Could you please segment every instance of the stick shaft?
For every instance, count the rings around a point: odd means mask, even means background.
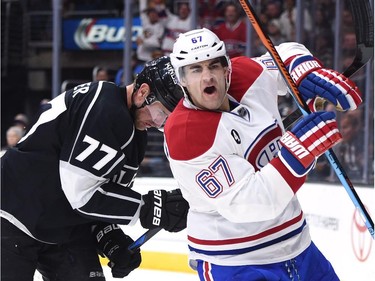
[[[274,45],[268,36],[264,31],[260,24],[260,21],[250,3],[248,0],[239,0],[254,29],[265,47],[273,59],[282,75],[290,91],[290,93],[293,97],[304,115],[308,115],[310,111],[306,103],[302,98],[295,83],[291,77],[284,64]],[[337,158],[332,149],[330,149],[324,153],[329,162],[348,194],[355,206],[360,213],[372,237],[375,239],[374,232],[374,224],[366,209],[360,199],[346,173]]]
[[[156,228],[154,229],[150,229],[148,230],[132,243],[128,248],[128,249],[133,251],[138,249],[143,245],[155,235],[163,228]]]
[[[356,40],[356,53],[354,58],[352,62],[345,70],[342,74],[346,77],[351,77],[360,70],[363,66],[367,64],[369,60],[373,57],[374,51],[374,36],[373,19],[371,15],[371,6],[369,1],[365,0],[348,0],[349,7],[352,13],[353,20],[355,28]],[[284,127],[287,129],[295,123],[302,115],[302,113],[299,108],[283,119]]]

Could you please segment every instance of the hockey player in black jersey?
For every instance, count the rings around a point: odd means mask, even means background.
[[[1,159],[1,280],[32,280],[36,269],[42,273],[44,280],[105,280],[97,252],[109,258],[113,277],[124,277],[140,265],[141,259],[140,251],[131,252],[127,248],[134,240],[124,234],[117,224],[131,225],[139,219],[144,228],[162,227],[174,233],[185,228],[188,205],[178,190],[171,191],[159,190],[142,195],[131,189],[140,164],[144,156],[147,139],[147,128],[152,127],[160,128],[183,95],[178,84],[168,57],[163,57],[147,64],[132,84],[122,87],[102,81],[83,84],[63,93],[51,101],[35,123],[14,149],[8,150]],[[157,218],[154,217],[154,208],[161,207]]]

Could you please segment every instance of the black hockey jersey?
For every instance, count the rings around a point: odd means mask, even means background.
[[[139,131],[135,129],[132,117],[127,107],[126,96],[126,89],[109,82],[101,81],[83,84],[63,93],[50,101],[46,110],[42,112],[37,121],[20,141],[15,149],[8,150],[2,158],[1,215],[34,238],[47,242],[56,243],[69,240],[72,231],[75,227],[98,220],[121,224],[128,224],[137,220],[142,196],[131,189],[133,181],[144,155],[147,137],[146,131]]]

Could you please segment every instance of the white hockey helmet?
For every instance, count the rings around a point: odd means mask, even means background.
[[[174,44],[173,51],[170,55],[171,63],[175,70],[178,80],[181,81],[182,67],[195,63],[212,59],[221,57],[224,59],[223,63],[229,68],[228,87],[229,87],[231,68],[231,63],[229,58],[227,55],[225,45],[223,41],[221,41],[215,33],[205,28],[200,29],[196,29],[185,33],[181,33]]]

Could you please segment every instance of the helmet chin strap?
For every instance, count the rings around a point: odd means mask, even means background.
[[[144,103],[139,107],[136,106],[134,99],[135,94],[138,89],[136,89],[134,88],[132,93],[131,100],[132,103],[129,110],[130,113],[134,120],[135,118],[135,111],[144,107],[146,104]]]
[[[195,105],[190,97],[189,93],[187,89],[187,88],[184,87],[180,85],[180,87],[181,87],[184,94],[185,100],[183,101],[186,101],[189,105],[192,108],[198,110],[203,110]]]

